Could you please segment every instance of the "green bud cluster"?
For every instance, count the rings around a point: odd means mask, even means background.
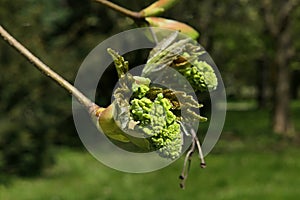
[[[213,69],[208,63],[204,61],[199,61],[197,60],[192,63],[188,63],[182,67],[181,66],[178,70],[181,74],[185,76],[191,85],[196,91],[200,91],[200,92],[208,90],[215,90],[217,86],[218,82],[217,83],[217,78]]]
[[[134,76],[127,72],[128,68],[128,62],[115,51],[108,49],[113,58],[120,78],[118,86],[114,92],[114,102],[111,111],[115,118],[112,122],[111,116],[105,121],[101,121],[102,127],[109,129],[103,132],[112,139],[125,143],[130,143],[145,151],[156,151],[162,157],[172,159],[178,158],[182,152],[183,136],[181,129],[185,126],[183,122],[191,124],[201,121],[206,121],[206,119],[193,111],[203,106],[190,95],[182,91],[174,91],[170,89],[153,86],[150,79],[142,76]],[[185,52],[185,59],[189,59],[193,58],[194,67],[187,62],[183,64],[188,66],[180,65],[180,70],[186,70],[181,72],[191,79],[196,77],[195,85],[198,86],[207,80],[203,77],[206,72],[211,72],[209,66],[205,66],[202,61],[195,61],[194,55],[199,55],[196,48],[191,50],[189,55]],[[174,60],[168,56],[164,58],[169,52],[173,52],[171,47],[170,51],[162,52],[155,50],[151,53],[158,55],[153,56],[152,62],[155,63],[163,61],[165,66],[171,66]],[[145,73],[151,72],[151,65]],[[181,44],[186,44],[182,40]],[[200,72],[204,72],[203,76]],[[115,125],[118,127],[113,129]],[[188,71],[191,67],[191,72]]]
[[[139,92],[140,91],[144,91],[147,86],[149,92],[150,88],[146,85],[143,84],[138,87],[135,85],[133,85],[134,95],[140,98],[135,98],[130,101],[130,111],[132,120],[138,122],[137,126],[134,128],[138,131],[142,131],[149,141],[150,149],[157,150],[160,156],[172,159],[176,159],[180,156],[182,145],[182,138],[180,130],[180,124],[176,121],[177,117],[171,110],[173,106],[170,101],[166,98],[164,98],[163,93],[158,93],[155,99],[151,100],[147,95],[147,93]],[[138,91],[139,95],[136,94]]]
[[[167,67],[172,67],[182,74],[189,82],[195,91],[199,91],[201,92],[209,90],[209,91],[217,89],[218,81],[215,72],[211,65],[205,61],[201,60],[201,55],[206,54],[205,50],[194,41],[188,38],[179,40],[180,41],[175,42],[177,35],[173,33],[170,37],[163,40],[151,51],[146,65],[143,71],[143,75],[147,77],[151,72],[158,72],[160,69],[163,73],[163,69]]]

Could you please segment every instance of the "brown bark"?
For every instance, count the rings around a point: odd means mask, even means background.
[[[277,78],[275,88],[275,102],[274,109],[273,124],[273,128],[274,132],[284,134],[289,134],[292,130],[292,126],[290,118],[290,107],[289,109],[290,101],[290,71],[288,66],[287,59],[285,56],[279,53],[275,56],[277,57],[276,61],[277,71]]]
[[[289,65],[294,51],[292,44],[291,35],[290,18],[293,10],[300,1],[294,0],[290,0],[286,1],[279,7],[283,8],[278,12],[273,10],[273,6],[275,2],[270,0],[264,0],[262,4],[263,5],[262,9],[264,17],[265,25],[267,31],[270,35],[276,47],[275,52],[273,59],[273,62],[276,68],[276,75],[274,89],[274,100],[273,113],[272,117],[273,119],[273,123],[272,127],[274,132],[280,134],[287,136],[291,135],[294,131],[290,116],[290,108],[289,108],[291,99],[290,94],[290,84],[291,82],[290,69]]]
[[[274,112],[273,125],[273,129],[276,133],[280,133],[285,135],[289,135],[293,133],[293,126],[290,117],[290,108],[289,108],[291,100],[290,88],[291,80],[291,74],[290,76],[291,71],[289,66],[290,60],[293,55],[293,50],[291,37],[291,33],[289,23],[285,23],[285,25],[281,26],[282,30],[278,36],[277,40],[278,44],[276,54],[275,63],[277,67],[277,78],[275,88],[275,101]]]

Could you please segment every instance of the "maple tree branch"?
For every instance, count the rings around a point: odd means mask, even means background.
[[[139,12],[135,12],[120,6],[109,1],[105,0],[94,0],[94,1],[102,4],[122,14],[133,19],[140,19],[142,18]]]
[[[268,0],[263,0],[262,3],[262,11],[264,18],[265,23],[267,30],[271,33],[273,37],[276,37],[278,34],[279,30],[277,25],[276,22],[274,14],[272,12],[272,1]]]
[[[26,48],[11,35],[0,25],[0,34],[2,37],[8,44],[14,48],[30,62],[39,70],[47,76],[53,80],[75,97],[78,101],[80,103],[84,106],[90,111],[90,109],[93,109],[96,105],[82,93],[76,88],[62,77],[45,64],[38,58],[34,55]]]

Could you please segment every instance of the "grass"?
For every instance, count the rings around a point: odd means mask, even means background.
[[[206,158],[208,166],[205,170],[200,169],[198,160],[194,157],[189,178],[188,178],[185,191],[178,188],[179,181],[178,176],[181,170],[183,160],[182,158],[162,170],[145,174],[131,174],[119,172],[102,165],[88,153],[61,148],[56,150],[57,164],[46,171],[44,175],[37,178],[17,178],[6,185],[0,185],[0,199],[7,200],[36,200],[40,199],[67,200],[80,200],[87,199],[91,200],[122,199],[134,200],[145,199],[225,199],[281,199],[298,199],[300,195],[299,187],[300,183],[299,175],[300,167],[300,151],[296,144],[276,136],[269,131],[268,114],[263,111],[247,110],[243,111],[228,111],[224,132],[215,148]],[[299,119],[300,104],[295,103],[294,120]]]
[[[299,155],[299,151],[293,148],[289,148],[279,153],[263,152],[259,153],[253,152],[233,152],[226,154],[212,154],[207,157],[208,166],[205,170],[201,170],[198,166],[198,162],[193,163],[190,176],[187,182],[187,187],[184,191],[178,188],[178,175],[181,169],[182,159],[172,165],[162,170],[146,174],[130,174],[118,172],[103,166],[87,153],[77,152],[66,150],[60,150],[59,152],[57,165],[46,173],[43,177],[32,179],[17,179],[11,185],[5,186],[1,186],[0,193],[0,199],[6,200],[25,199],[23,200],[46,199],[68,199],[72,200],[81,199],[161,199],[272,199],[297,199],[300,195],[299,184],[300,186],[299,173],[300,166]]]

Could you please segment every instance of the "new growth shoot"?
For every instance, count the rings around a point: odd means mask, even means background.
[[[113,142],[126,144],[126,150],[130,150],[140,152],[150,152],[154,151],[160,156],[164,158],[173,160],[179,158],[183,152],[183,146],[187,140],[191,141],[191,146],[187,153],[184,161],[183,170],[180,176],[181,181],[180,186],[184,188],[190,166],[192,153],[193,154],[197,148],[202,169],[206,166],[200,144],[197,136],[196,131],[193,127],[195,123],[207,121],[205,117],[201,116],[195,111],[203,106],[190,93],[185,84],[180,82],[177,75],[168,74],[165,70],[170,68],[182,75],[192,87],[192,90],[198,92],[199,94],[216,89],[218,81],[214,71],[210,64],[200,58],[207,52],[194,41],[200,34],[191,27],[178,21],[156,17],[175,4],[176,0],[162,1],[158,1],[139,12],[134,12],[105,0],[94,0],[133,19],[138,23],[152,26],[177,30],[188,35],[188,38],[180,38],[178,32],[170,35],[159,42],[156,37],[153,39],[159,43],[151,51],[142,72],[139,76],[134,76],[128,72],[129,68],[129,63],[120,55],[114,50],[109,48],[108,53],[112,56],[120,80],[118,85],[113,94],[114,100],[109,106],[105,108],[98,106],[71,84],[45,64],[20,43],[0,25],[0,33],[3,38],[7,42],[21,54],[39,70],[54,81],[71,94],[82,104],[89,113],[98,129]],[[168,87],[154,84],[153,77],[171,78],[175,83],[183,86],[181,90]],[[156,33],[152,33],[154,37]]]

